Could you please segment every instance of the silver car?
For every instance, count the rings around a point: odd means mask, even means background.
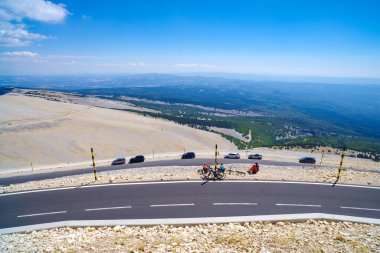
[[[230,153],[226,155],[223,157],[226,159],[240,159],[240,157],[239,153]]]
[[[118,158],[114,160],[113,160],[111,165],[121,165],[126,163],[126,159],[123,157],[119,157],[121,158]]]

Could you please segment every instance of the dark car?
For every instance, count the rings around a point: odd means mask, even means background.
[[[122,157],[118,158],[111,162],[113,163],[110,165],[121,165],[126,163],[126,159]]]
[[[258,154],[250,154],[248,157],[248,159],[256,159],[261,160],[262,159],[262,155]]]
[[[316,159],[313,157],[304,157],[300,159],[299,162],[300,163],[307,163],[314,164],[316,163]]]
[[[144,162],[145,159],[143,155],[139,155],[137,156],[136,156],[132,158],[130,158],[129,163],[139,163]]]
[[[195,153],[193,152],[186,152],[188,153],[184,153],[181,158],[182,159],[194,159],[195,157]]]

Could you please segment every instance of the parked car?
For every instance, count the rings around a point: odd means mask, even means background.
[[[118,158],[112,161],[111,165],[121,165],[126,163],[126,159],[123,157],[119,157],[121,158]]]
[[[229,159],[240,159],[240,157],[239,153],[230,153],[226,155],[225,154],[224,158]]]
[[[313,157],[304,157],[300,159],[299,162],[300,163],[309,163],[314,164],[316,163],[316,159]]]
[[[248,159],[256,159],[261,160],[262,159],[262,155],[258,154],[250,154],[248,157]]]
[[[195,153],[193,152],[186,152],[188,153],[184,153],[181,158],[182,159],[194,159],[195,157]]]
[[[136,156],[132,158],[130,158],[129,163],[139,163],[144,162],[145,159],[143,155],[139,155],[137,156]]]

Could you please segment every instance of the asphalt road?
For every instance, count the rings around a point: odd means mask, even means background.
[[[0,185],[5,186],[12,184],[22,183],[32,181],[50,179],[68,176],[79,175],[93,173],[93,169],[90,167],[86,168],[80,169],[71,169],[63,171],[47,172],[37,172],[34,174],[20,175],[9,177],[0,178]],[[164,160],[147,162],[141,163],[120,165],[114,166],[103,166],[97,167],[97,172],[101,172],[115,170],[119,170],[131,168],[151,167],[168,166],[201,166],[205,163],[213,164],[215,159],[199,158],[196,159],[188,159]],[[243,163],[252,164],[257,162],[261,165],[286,166],[319,166],[317,165],[305,164],[284,162],[265,160],[232,159],[218,159],[218,163],[232,164],[235,163]]]
[[[244,216],[278,214],[323,213],[345,215],[380,219],[380,188],[368,187],[353,187],[338,185],[334,187],[330,185],[282,182],[247,181],[193,182],[183,181],[185,182],[166,182],[93,186],[87,186],[75,188],[55,190],[46,190],[37,192],[5,194],[0,194],[0,229],[19,226],[71,220],[98,220],[131,219],[178,218],[213,217]]]

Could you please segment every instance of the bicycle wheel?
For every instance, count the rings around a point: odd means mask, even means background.
[[[218,180],[223,180],[226,176],[226,174],[221,172],[217,172],[216,177]]]
[[[214,175],[212,171],[210,170],[206,172],[203,174],[203,179],[208,180],[215,178],[214,177]]]

